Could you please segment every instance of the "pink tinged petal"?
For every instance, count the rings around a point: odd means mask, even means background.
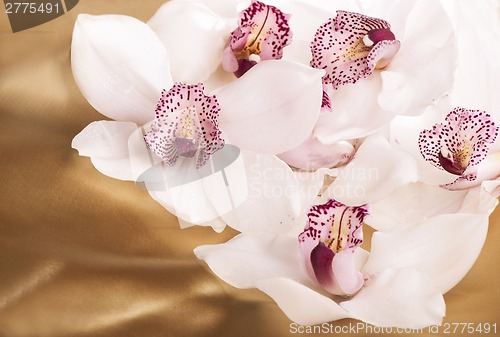
[[[252,0],[251,5],[245,10],[240,13],[239,27],[232,32],[228,46],[234,55],[238,60],[248,60],[250,55],[259,55],[261,60],[281,59],[283,55],[283,48],[291,42],[292,34],[288,24],[289,16],[273,6],[269,6],[256,0]],[[226,71],[234,72],[234,62],[226,55],[223,59],[222,65]],[[246,71],[238,69],[238,77],[243,75]],[[248,67],[249,63],[242,63]],[[228,53],[226,48],[225,53]]]
[[[224,146],[224,140],[220,137],[221,133],[218,127],[218,117],[220,109],[215,95],[210,97],[204,94],[204,88],[202,84],[194,85],[188,85],[177,83],[168,92],[164,90],[155,110],[155,122],[152,126],[152,129],[144,138],[149,148],[160,157],[171,167],[175,164],[179,156],[186,157],[192,157],[197,153],[196,167],[198,168],[204,165],[213,154]]]
[[[359,207],[349,207],[330,199],[326,204],[312,206],[308,214],[309,221],[307,227],[299,236],[299,243],[305,268],[312,279],[317,281],[328,292],[338,295],[354,294],[362,285],[363,281],[361,274],[354,267],[354,249],[360,245],[363,240],[362,225],[369,209],[365,206]],[[335,267],[339,267],[338,271]]]
[[[357,292],[363,286],[364,280],[363,274],[358,270],[356,263],[357,258],[354,249],[350,249],[344,250],[336,254],[333,260],[332,267],[334,271],[335,281],[341,293],[348,294],[353,294]]]
[[[413,157],[389,143],[384,137],[375,135],[366,138],[357,151],[353,160],[345,166],[339,169],[339,173],[336,179],[328,188],[325,192],[328,196],[349,205],[359,205],[367,203],[373,203],[383,199],[402,186],[409,183],[416,182],[418,178],[417,164]]]
[[[220,63],[220,56],[226,44],[226,36],[230,32],[226,22],[201,3],[187,2],[169,1],[161,7],[147,23],[158,36],[165,46],[169,59],[173,79],[180,82],[193,83],[206,80],[217,68]]]
[[[490,144],[494,143],[498,134],[498,127],[494,124],[489,115],[482,111],[459,108],[455,108],[445,119],[445,123],[439,123],[434,125],[432,129],[424,130],[420,133],[419,140],[419,148],[424,159],[433,165],[448,172],[460,176],[459,180],[476,180],[476,174],[471,167],[479,164],[488,154]]]
[[[407,269],[398,270],[392,269],[385,269],[372,280],[368,281],[365,286],[353,299],[340,303],[341,307],[350,312],[354,317],[367,323],[382,327],[393,327],[418,329],[433,325],[441,325],[445,312],[445,303],[442,295],[429,278],[415,270]]]
[[[81,156],[87,156],[91,158],[93,164],[97,170],[106,175],[116,179],[125,180],[133,180],[133,176],[129,157],[128,142],[128,138],[133,132],[137,130],[137,124],[130,122],[98,121],[90,124],[77,135],[73,140],[71,146],[78,151]]]
[[[306,170],[315,170],[321,168],[329,168],[342,165],[350,161],[353,157],[356,149],[352,143],[345,141],[332,144],[323,144],[318,139],[311,137],[298,147],[278,155],[278,157],[290,165],[294,167]]]
[[[486,237],[488,226],[488,213],[484,212],[474,214],[468,213],[446,214],[433,217],[419,224],[396,229],[388,232],[376,232],[372,238],[372,247],[369,259],[362,272],[369,274],[375,274],[387,268],[405,268],[414,269],[429,277],[441,292],[445,293],[455,286],[466,274],[470,269],[479,255]]]
[[[143,124],[154,118],[153,111],[158,97],[162,88],[169,88],[172,84],[169,68],[167,55],[164,47],[154,32],[145,24],[131,17],[116,15],[109,15],[95,16],[84,14],[79,14],[73,33],[71,52],[71,61],[74,78],[83,95],[95,109],[104,115],[115,120],[130,121],[139,124]]]
[[[303,284],[289,278],[275,278],[271,279],[264,279],[257,282],[257,287],[268,295],[274,300],[289,319],[301,325],[312,325],[353,317],[350,313],[342,308],[330,298],[315,291]]]
[[[195,248],[194,252],[198,259],[204,260],[216,275],[226,282],[237,288],[254,288],[259,280],[280,277],[284,277],[296,280],[300,282],[307,282],[307,276],[301,271],[300,264],[299,254],[295,238],[282,235],[278,236],[266,233],[255,233],[251,234],[240,234],[224,244],[212,245],[206,245]]]
[[[311,45],[312,57],[311,66],[320,69],[325,69],[327,73],[323,79],[324,83],[331,83],[335,89],[342,85],[350,83],[356,83],[359,79],[368,77],[372,74],[375,68],[384,68],[399,50],[400,42],[396,40],[394,35],[390,30],[390,26],[386,21],[351,12],[337,11],[337,16],[321,26],[317,31]]]
[[[220,125],[233,144],[243,149],[263,153],[279,154],[298,146],[309,137],[317,121],[321,106],[322,96],[322,86],[321,79],[323,72],[306,66],[282,60],[280,61],[264,61],[259,63],[237,81],[231,83],[219,89],[214,92],[221,106]]]

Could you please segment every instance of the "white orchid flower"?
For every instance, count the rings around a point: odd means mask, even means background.
[[[225,244],[201,246],[195,249],[196,256],[205,261],[213,272],[226,282],[238,288],[258,288],[273,298],[288,317],[296,323],[304,325],[318,324],[344,318],[354,318],[379,326],[409,328],[419,328],[430,325],[440,324],[445,313],[445,304],[442,296],[462,279],[475,261],[485,240],[488,224],[488,216],[498,202],[487,193],[481,193],[482,202],[477,202],[478,195],[470,190],[471,195],[467,206],[459,213],[442,214],[420,221],[417,225],[401,223],[397,229],[389,232],[377,232],[373,234],[370,254],[358,246],[362,240],[362,225],[365,220],[370,222],[367,206],[349,207],[332,200],[320,205],[312,206],[308,214],[308,224],[299,237],[283,234],[277,236],[266,233],[242,233]],[[463,242],[467,242],[467,249],[463,249]]]
[[[167,48],[149,26],[131,17],[111,15],[98,16],[80,15],[75,25],[72,46],[72,65],[75,81],[90,104],[104,115],[115,120],[90,123],[71,143],[82,155],[89,156],[97,169],[108,176],[125,180],[137,180],[151,174],[161,177],[160,190],[156,180],[147,185],[152,196],[170,211],[190,223],[200,224],[237,209],[236,215],[242,217],[246,214],[261,218],[253,209],[236,207],[245,202],[252,202],[254,207],[271,207],[283,202],[282,196],[247,200],[249,186],[261,194],[259,188],[268,188],[274,184],[289,184],[300,194],[300,183],[293,173],[270,177],[265,174],[255,174],[250,179],[247,174],[258,167],[279,172],[291,172],[286,164],[274,158],[274,154],[281,153],[299,145],[308,137],[317,119],[321,104],[322,72],[293,62],[263,61],[240,79],[206,94],[203,84],[175,83],[170,74],[171,64],[180,67],[178,53],[171,59]],[[215,162],[233,155],[229,147],[223,145],[224,141],[243,151],[237,160],[230,160],[231,170],[226,172]],[[304,207],[296,204],[311,197],[297,195],[284,203],[293,210],[287,217],[293,216]],[[194,78],[197,72],[200,79],[210,76],[210,70],[204,68],[193,74],[178,73],[177,78]],[[183,181],[189,183],[173,195],[173,188]],[[197,5],[191,4],[206,15],[206,10]],[[208,167],[207,172],[195,168]],[[312,110],[307,115],[302,112],[308,109]],[[176,3],[171,6],[175,8],[181,3]]]

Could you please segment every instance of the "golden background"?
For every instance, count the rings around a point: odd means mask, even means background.
[[[103,14],[126,14],[147,21],[164,1],[153,0],[143,1],[129,0],[116,1],[81,0],[77,6],[65,15],[35,28],[12,34],[5,12],[0,13],[0,304],[0,337],[33,336],[290,336],[290,322],[273,301],[257,290],[237,290],[219,280],[191,252],[197,245],[224,242],[236,233],[227,229],[220,235],[208,228],[192,228],[181,230],[176,219],[132,183],[110,179],[94,169],[88,158],[79,156],[70,146],[72,138],[92,121],[104,119],[82,97],[72,78],[70,63],[70,45],[73,26],[78,13]],[[447,311],[445,322],[499,323],[500,290],[498,248],[500,210],[492,215],[488,238],[479,259],[464,280],[445,296]],[[336,324],[347,324],[357,322],[345,320]]]

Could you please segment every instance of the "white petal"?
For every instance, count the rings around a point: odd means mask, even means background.
[[[216,70],[221,61],[221,55],[230,31],[224,20],[204,6],[194,2],[169,1],[162,6],[150,20],[148,24],[164,44],[169,58],[173,81],[189,83],[197,83],[206,79]]]
[[[500,98],[497,94],[500,87],[500,64],[498,56],[500,52],[500,29],[498,23],[498,16],[495,10],[493,1],[484,1],[473,3],[466,1],[441,0],[454,25],[457,36],[459,51],[458,65],[454,89],[449,95],[454,106],[463,106],[486,111],[491,114],[495,122],[500,122],[500,116],[498,112],[500,107]]]
[[[387,269],[377,275],[375,279],[367,282],[364,288],[349,301],[343,302],[339,305],[353,314],[356,318],[377,326],[386,327],[412,328],[417,329],[432,325],[440,325],[445,314],[445,303],[441,293],[436,289],[428,278],[414,270],[399,270]]]
[[[395,115],[395,113],[382,110],[377,101],[377,97],[382,89],[381,84],[380,74],[377,70],[373,75],[368,78],[359,80],[355,85],[345,85],[336,90],[331,94],[333,110],[331,114],[322,114],[315,130],[315,135],[321,143],[332,144],[339,141],[361,138],[374,133],[388,123]]]
[[[238,80],[231,83],[214,92],[217,97],[221,107],[221,113],[219,121],[221,129],[227,134],[233,144],[243,149],[264,153],[278,154],[298,146],[309,136],[318,118],[322,97],[322,87],[321,78],[324,72],[307,66],[281,60],[261,61]]]
[[[499,196],[492,193],[494,189],[498,186],[499,181],[485,181],[480,186],[466,190],[467,193],[458,212],[462,213],[485,214],[491,214],[495,208],[498,203],[497,197]]]
[[[335,181],[331,184],[325,193],[336,200],[348,205],[359,205],[376,202],[407,183],[417,181],[417,170],[415,160],[410,156],[401,150],[394,148],[385,138],[375,135],[366,138],[356,153],[355,158],[347,165],[339,170],[339,175]]]
[[[492,197],[497,198],[500,196],[500,180],[496,179],[497,180],[485,181],[482,184],[482,186]]]
[[[318,186],[314,183],[317,179],[310,180],[312,185],[300,183],[298,178],[286,164],[273,155],[261,154],[245,151],[243,154],[248,192],[247,198],[231,212],[221,215],[222,219],[231,227],[241,232],[259,232],[288,233],[294,226],[303,227],[305,223],[300,224],[299,220],[308,203],[318,192]],[[304,178],[304,182],[310,181]]]
[[[176,2],[186,4],[196,3],[205,6],[215,13],[219,16],[225,18],[233,18],[237,16],[239,11],[238,8],[245,9],[249,4],[249,0],[231,0],[227,1],[213,0],[171,0],[172,2]]]
[[[383,90],[379,97],[379,103],[383,108],[396,114],[413,115],[418,115],[424,112],[425,108],[450,91],[453,83],[457,59],[457,50],[453,32],[453,28],[444,10],[438,1],[430,0],[418,0],[406,20],[405,34],[401,39],[401,48],[388,67],[381,74],[383,85]],[[427,81],[433,77],[433,81]]]
[[[131,168],[128,145],[128,139],[131,134],[137,130],[137,125],[131,122],[97,121],[90,124],[79,133],[72,141],[72,147],[76,149],[81,156],[87,156],[91,158],[93,164],[101,173],[114,178],[122,180],[134,180]]]
[[[71,61],[74,78],[82,93],[92,106],[102,114],[115,120],[130,121],[139,124],[143,124],[154,118],[154,111],[162,89],[172,87],[172,81],[170,77],[167,57],[164,46],[153,31],[144,23],[131,17],[118,15],[107,15],[95,16],[84,14],[80,14],[77,19],[73,33],[73,39],[71,49]]]
[[[418,225],[408,226],[388,232],[377,232],[373,234],[370,257],[364,269],[365,273],[374,274],[387,268],[408,268],[417,270],[429,277],[442,293],[447,292],[461,280],[469,270],[477,258],[484,243],[488,226],[488,214],[459,214],[447,214],[434,217]]]
[[[447,213],[453,213],[459,210],[468,191],[450,191],[442,188],[436,185],[429,185],[418,182],[405,185],[381,200],[370,205],[370,218],[368,222],[370,226],[380,231],[386,231],[401,226],[419,223],[430,217]]]
[[[291,320],[301,325],[311,325],[338,320],[340,319],[354,317],[343,309],[331,299],[323,295],[300,283],[288,278],[275,278],[262,280],[257,282],[258,289],[264,292],[274,300],[287,316]]]
[[[226,282],[237,288],[251,288],[256,287],[256,282],[262,279],[281,277],[286,277],[301,281],[306,281],[307,277],[303,271],[300,261],[299,250],[297,238],[282,235],[276,236],[271,234],[257,233],[250,234],[241,234],[223,244],[199,246],[194,251],[198,258],[205,261],[213,272],[219,277]]]

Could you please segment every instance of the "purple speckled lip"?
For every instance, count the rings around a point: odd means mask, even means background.
[[[483,111],[466,109],[457,107],[446,116],[445,123],[435,124],[432,129],[428,129],[421,131],[418,142],[420,151],[424,159],[433,165],[452,174],[475,181],[476,175],[465,174],[468,168],[475,166],[485,159],[489,151],[490,144],[494,143],[498,134],[498,128],[492,120],[489,114]]]
[[[170,166],[175,164],[179,156],[188,157],[194,157],[197,153],[197,168],[203,166],[214,152],[221,149],[224,145],[224,140],[220,137],[221,133],[218,126],[218,119],[220,108],[215,96],[204,96],[204,84],[190,85],[176,83],[168,92],[164,90],[158,102],[155,112],[155,120],[151,130],[144,138],[147,145],[154,153],[161,157],[166,164]]]
[[[310,65],[315,68],[327,70],[323,80],[325,84],[332,84],[335,90],[344,84],[356,83],[359,79],[369,77],[376,68],[382,68],[388,65],[400,48],[400,41],[396,40],[394,33],[390,29],[389,23],[383,20],[366,16],[361,14],[343,11],[337,11],[337,16],[319,27],[311,44],[312,59]]]

